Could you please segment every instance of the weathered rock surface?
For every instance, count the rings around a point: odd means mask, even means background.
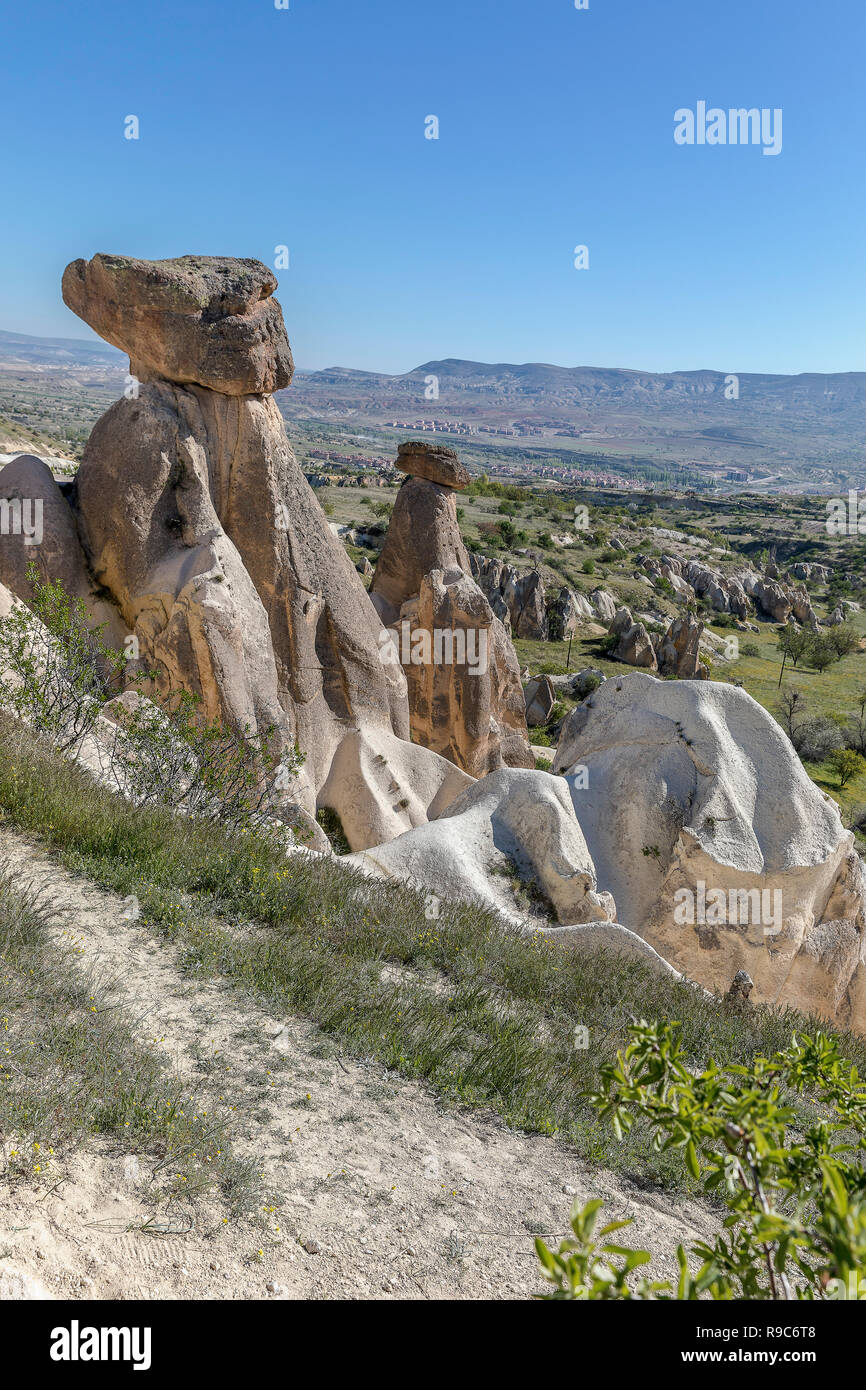
[[[513,636],[529,640],[546,640],[549,636],[545,589],[541,573],[536,570],[521,574],[514,568],[495,558],[489,558],[472,553],[470,557],[471,573],[498,616],[508,615]]]
[[[411,476],[399,490],[370,591],[372,602],[393,639],[405,674],[409,698],[411,739],[447,758],[475,778],[504,765],[532,767],[518,662],[509,635],[472,575],[472,566],[459,531],[454,488],[424,476]],[[428,449],[423,455],[410,451],[398,466],[405,467],[443,454],[459,464],[452,451]]]
[[[590,601],[601,622],[610,623],[615,616],[618,606],[614,597],[606,589],[598,588],[590,595]]]
[[[842,1024],[866,1030],[863,870],[835,804],[813,784],[777,723],[745,691],[714,682],[658,681],[640,672],[609,680],[566,719],[553,769],[555,773],[581,764],[588,773],[571,779],[573,801],[602,888],[614,893],[622,924],[640,933],[668,961],[705,986],[724,993],[737,970],[745,968],[755,983],[754,1000],[780,1002],[822,1014]]]
[[[381,624],[357,572],[328,524],[292,454],[271,392],[291,379],[291,356],[270,270],[256,262],[191,257],[152,263],[102,256],[70,265],[64,278],[64,298],[98,331],[128,352],[140,386],[135,398],[118,401],[93,429],[71,498],[89,583],[102,586],[139,642],[143,662],[157,670],[160,688],[186,688],[201,696],[206,713],[243,730],[275,737],[278,748],[300,746],[306,757],[295,800],[309,816],[343,740],[375,733],[408,740],[409,710],[404,672],[382,660]],[[417,772],[419,787],[409,787],[413,815],[426,814],[429,759],[406,743],[404,781]],[[379,839],[384,825],[375,787],[367,789],[372,823],[362,840]],[[415,477],[406,486],[437,490],[437,485]],[[391,820],[390,835],[412,822]]]
[[[471,478],[455,451],[445,446],[421,441],[408,441],[398,445],[398,457],[395,465],[398,470],[456,490],[462,490],[469,486]]]
[[[790,571],[792,577],[796,579],[826,583],[831,578],[831,570],[826,566],[820,564],[803,562],[792,565]]]
[[[546,676],[538,676],[530,680],[524,689],[527,725],[531,728],[546,724],[550,718],[556,699],[556,691],[550,678]]]
[[[702,638],[704,627],[691,613],[675,618],[659,645],[657,655],[659,674],[663,676],[674,676],[680,679],[709,679],[709,669],[700,659]]]
[[[463,544],[456,513],[456,495],[453,488],[423,477],[407,477],[398,491],[382,550],[378,559],[370,596],[383,622],[388,627],[395,621],[404,602],[420,593],[423,577],[435,570],[445,571],[458,567],[467,574],[471,573],[469,556]]]
[[[75,483],[79,528],[93,575],[115,597],[125,621],[139,639],[143,659],[156,661],[164,689],[177,686],[199,693],[210,716],[261,733],[272,728],[289,747],[298,742],[307,755],[304,780],[320,786],[341,736],[361,720],[408,736],[408,711],[402,674],[382,668],[378,643],[379,626],[360,579],[326,521],[290,450],[277,408],[269,398],[224,396],[198,388],[155,381],[142,385],[138,400],[119,400],[94,427]]]
[[[408,686],[412,740],[448,758],[475,778],[503,766],[534,767],[529,747],[519,667],[512,643],[474,580],[456,565],[446,570],[434,570],[423,577],[419,596],[403,604],[399,623],[391,629],[400,657],[409,655],[403,666]]]
[[[550,640],[565,640],[581,626],[595,621],[596,613],[585,596],[567,587],[562,587],[548,614]]]
[[[620,608],[616,613],[610,627],[610,632],[618,637],[618,642],[613,652],[613,658],[629,665],[643,667],[653,671],[657,669],[656,652],[651,638],[642,622],[636,622],[628,608]]]
[[[425,748],[406,742],[383,728],[352,731],[342,740],[331,763],[327,779],[319,794],[319,804],[338,812],[348,842],[354,851],[385,843],[440,814],[466,789],[472,785],[472,779],[452,762]]]
[[[116,647],[121,647],[129,631],[117,606],[105,601],[90,573],[76,528],[75,515],[48,467],[39,457],[20,455],[0,469],[0,504],[7,502],[9,522],[0,535],[0,581],[27,603],[33,592],[26,572],[30,563],[35,564],[43,581],[60,581],[66,593],[81,600],[86,606],[94,624],[105,624],[105,638]]]
[[[89,261],[75,260],[65,270],[62,287],[64,303],[105,339],[129,355],[132,374],[144,380],[154,374],[178,383],[196,384],[229,395],[272,393],[289,385],[294,370],[279,304],[271,297],[278,284],[271,270],[261,262],[231,258],[187,256],[163,261],[147,261],[99,253]]]
[[[438,819],[348,860],[372,875],[406,880],[446,900],[471,901],[496,910],[515,922],[526,924],[526,910],[520,909],[508,885],[510,877],[535,888],[551,902],[559,921],[567,923],[610,922],[615,918],[615,906],[609,895],[597,892],[595,874],[564,782],[544,772],[503,769],[474,784],[458,797]]]

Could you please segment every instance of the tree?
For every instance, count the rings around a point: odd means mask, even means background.
[[[840,748],[832,751],[829,758],[830,763],[838,775],[840,788],[866,768],[866,760],[857,752],[849,748]]]
[[[858,710],[844,731],[848,747],[863,755],[866,755],[866,690],[864,690],[858,698]]]
[[[840,657],[832,639],[822,636],[813,636],[808,652],[808,659],[818,672],[823,672]]]
[[[780,721],[792,744],[797,748],[798,733],[807,716],[807,706],[805,697],[800,689],[790,687],[786,687],[781,696],[779,711]]]
[[[795,668],[800,660],[808,654],[812,641],[812,633],[791,623],[780,629],[778,640],[779,649]]]
[[[841,624],[829,630],[823,640],[839,660],[844,657],[859,649],[859,637],[855,629],[848,624]]]

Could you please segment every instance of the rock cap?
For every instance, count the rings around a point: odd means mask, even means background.
[[[458,490],[466,489],[471,481],[470,473],[460,461],[455,451],[443,445],[429,443],[425,441],[407,441],[399,445],[395,467],[401,471]]]
[[[270,269],[258,260],[188,255],[173,259],[150,261],[99,253],[89,261],[78,259],[67,266],[62,281],[63,302],[105,339],[129,355],[132,373],[146,377],[154,374],[180,384],[195,384],[229,395],[268,394],[288,386],[293,373],[293,362],[280,306],[272,296],[278,282]]]

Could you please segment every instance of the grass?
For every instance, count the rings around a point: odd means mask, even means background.
[[[138,1041],[136,1023],[116,989],[83,966],[69,931],[58,937],[60,915],[45,897],[18,887],[6,872],[0,873],[0,1171],[5,1179],[50,1186],[62,1176],[63,1159],[95,1134],[113,1141],[119,1151],[146,1155],[153,1176],[145,1199],[157,1204],[218,1194],[234,1216],[251,1208],[255,1190],[252,1164],[234,1158],[223,1118],[200,1110],[195,1098],[167,1073],[163,1058]]]
[[[681,1020],[686,1051],[693,1061],[742,1062],[788,1043],[792,1030],[815,1028],[817,1021],[767,1007],[744,1013],[656,974],[642,962],[599,951],[566,953],[543,937],[519,935],[478,906],[443,905],[436,920],[427,920],[427,897],[406,887],[363,878],[324,856],[283,858],[268,840],[176,818],[157,808],[135,808],[93,782],[80,768],[60,760],[18,725],[0,719],[0,806],[6,820],[42,838],[61,862],[121,895],[138,897],[144,922],[157,936],[175,943],[192,978],[220,977],[271,1009],[310,1017],[348,1055],[375,1057],[404,1076],[422,1080],[447,1101],[493,1110],[514,1127],[563,1137],[587,1160],[670,1186],[682,1183],[682,1166],[675,1155],[654,1153],[646,1131],[638,1128],[621,1144],[599,1123],[584,1096],[597,1082],[600,1064],[612,1058],[633,1018]],[[866,1063],[866,1042],[846,1035],[843,1049],[860,1067]],[[576,1027],[588,1028],[589,1048],[575,1047]]]
[[[844,721],[856,712],[859,695],[866,689],[866,652],[857,650],[820,673],[802,662],[795,668],[786,664],[782,687],[796,687],[805,694],[810,715]],[[708,629],[724,640],[736,634],[742,647],[752,644],[759,648],[759,656],[740,656],[736,662],[715,662],[712,678],[723,681],[735,680],[774,717],[778,717],[781,693],[779,686],[781,659],[778,650],[778,632],[775,625],[760,624],[758,633],[743,633],[708,623]],[[567,660],[569,642],[514,641],[521,668],[528,667],[532,674],[563,674],[592,666],[608,677],[623,675],[633,669],[602,654],[599,637],[582,638],[576,633],[571,646],[571,658]],[[815,783],[837,801],[845,819],[854,808],[866,804],[866,770],[843,787],[828,763],[804,765]],[[852,624],[861,635],[866,635],[866,613],[854,614]],[[545,735],[531,729],[531,742],[545,742]]]
[[[798,688],[805,696],[810,716],[833,718],[843,723],[856,712],[859,697],[866,687],[866,661],[863,650],[858,650],[835,662],[825,672],[818,672],[801,661],[795,669],[788,663],[779,689],[781,665],[777,628],[768,625],[756,634],[740,634],[741,644],[756,643],[760,656],[744,657],[729,665],[717,667],[716,673],[742,681],[744,688],[774,716],[778,717],[781,695],[784,688]],[[843,788],[839,786],[838,775],[826,764],[804,764],[813,781],[838,802],[845,819],[854,808],[866,802],[866,771],[854,778]],[[852,624],[862,637],[866,631],[866,615],[859,613],[853,616]],[[729,630],[717,629],[718,634],[724,638],[731,635]]]

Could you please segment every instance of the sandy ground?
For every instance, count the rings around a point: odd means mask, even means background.
[[[699,1205],[646,1192],[618,1176],[590,1168],[557,1140],[510,1131],[495,1118],[445,1107],[423,1088],[371,1063],[336,1056],[333,1043],[303,1019],[270,1017],[221,983],[193,981],[178,969],[174,948],[156,942],[141,924],[123,918],[123,900],[71,875],[17,834],[1,830],[0,855],[27,881],[45,887],[69,910],[65,925],[87,958],[122,980],[144,1041],[163,1050],[202,1108],[224,1101],[235,1108],[231,1118],[236,1151],[258,1155],[269,1207],[256,1222],[224,1222],[214,1203],[166,1213],[145,1200],[153,1161],[119,1152],[116,1144],[99,1139],[57,1165],[52,1185],[38,1192],[0,1182],[0,1298],[42,1296],[79,1299],[520,1298],[542,1289],[532,1242],[536,1232],[556,1242],[564,1235],[571,1201],[602,1196],[607,1219],[635,1218],[620,1240],[659,1252],[649,1270],[657,1277],[674,1276],[676,1246],[711,1234],[714,1219]]]

